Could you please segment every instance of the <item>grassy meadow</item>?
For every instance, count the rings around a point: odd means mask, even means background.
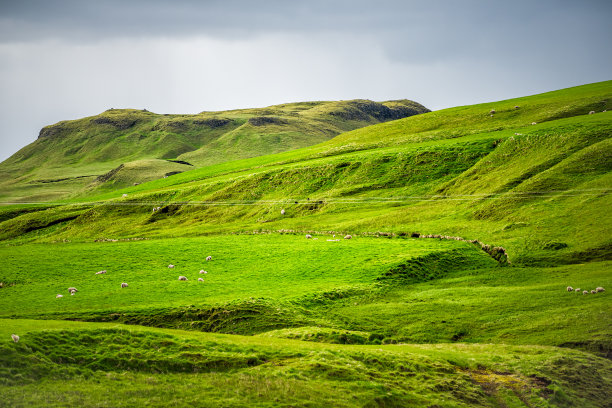
[[[0,406],[178,406],[551,407],[608,407],[612,398],[612,302],[611,177],[612,81],[526,97],[427,113],[352,130],[364,111],[351,106],[333,115],[343,133],[320,144],[273,154],[200,166],[163,178],[166,172],[183,170],[188,153],[165,158],[141,157],[86,188],[67,194],[57,185],[31,204],[15,203],[0,208],[0,393]],[[303,103],[275,107],[286,114],[318,117],[336,106]],[[256,132],[228,145],[258,152]],[[279,126],[280,122],[256,119],[246,126]],[[223,117],[238,117],[247,111],[231,111]],[[273,113],[249,112],[250,117],[266,117]],[[75,162],[72,174],[86,171]],[[10,339],[13,333],[22,336],[17,344]],[[590,294],[598,286],[607,291]]]

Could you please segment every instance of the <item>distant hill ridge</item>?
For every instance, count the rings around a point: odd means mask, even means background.
[[[0,165],[0,185],[5,193],[3,198],[20,198],[38,200],[57,199],[81,190],[93,183],[95,188],[100,182],[99,177],[122,165],[131,172],[127,175],[116,171],[116,178],[108,178],[104,181],[114,183],[107,188],[117,188],[158,178],[170,173],[185,171],[176,164],[192,165],[197,167],[296,149],[326,141],[343,132],[374,124],[427,112],[428,108],[409,100],[375,102],[368,100],[287,103],[264,108],[242,109],[194,114],[157,114],[144,109],[110,109],[98,115],[75,120],[63,121],[43,127],[36,141],[20,150]]]

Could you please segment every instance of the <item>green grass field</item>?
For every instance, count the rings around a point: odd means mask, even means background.
[[[345,132],[324,143],[291,151],[204,166],[164,178],[157,177],[185,164],[151,160],[125,166],[111,175],[116,180],[57,201],[43,199],[36,205],[13,204],[0,209],[0,337],[0,406],[240,406],[497,407],[608,407],[612,398],[612,312],[609,294],[612,287],[611,194],[612,147],[610,141],[612,81],[527,97],[433,112]],[[289,105],[285,107],[318,116],[317,106]],[[144,168],[152,180],[133,185]],[[22,337],[17,344],[10,340],[12,332]],[[341,114],[352,121],[358,111]],[[64,194],[49,187],[49,197]],[[590,294],[598,286],[607,291]],[[71,297],[67,287],[79,290]]]

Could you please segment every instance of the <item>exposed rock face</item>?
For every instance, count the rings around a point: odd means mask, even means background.
[[[196,125],[203,125],[208,127],[212,129],[224,126],[230,123],[231,121],[230,119],[222,118],[209,118],[211,119],[206,119],[200,120],[202,119],[195,120],[192,122]]]
[[[91,121],[92,124],[101,125],[109,125],[114,127],[119,130],[124,130],[134,126],[138,121],[134,118],[124,118],[126,117],[118,118],[113,118],[105,116],[101,116],[93,119]]]
[[[429,112],[430,110],[415,102],[409,101],[401,101],[390,106],[384,104],[366,100],[358,100],[350,103],[350,105],[342,109],[330,112],[330,114],[344,120],[367,120],[371,117],[381,121],[395,120],[423,113]]]
[[[46,126],[44,127],[40,130],[38,138],[44,138],[57,136],[62,134],[69,130],[65,123],[63,122],[59,122],[59,123],[52,125]]]
[[[289,123],[285,120],[277,117],[269,116],[259,116],[257,117],[253,117],[248,120],[248,123],[254,126],[263,126],[272,124],[279,125],[285,124]]]
[[[121,170],[124,166],[124,164],[119,165],[119,166],[105,174],[98,177],[97,176],[96,182],[105,182],[109,180]]]

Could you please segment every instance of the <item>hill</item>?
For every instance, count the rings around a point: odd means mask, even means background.
[[[127,164],[99,180],[119,178],[129,187],[120,190],[95,188],[63,201],[5,206],[0,211],[0,295],[4,305],[0,315],[0,390],[8,404],[36,406],[65,403],[93,406],[102,400],[113,406],[169,405],[283,406],[550,407],[607,407],[612,396],[612,319],[608,296],[612,286],[611,195],[612,159],[612,80],[523,98],[446,109],[344,132],[326,142],[300,149],[205,166],[135,185]],[[162,160],[140,161],[135,166],[165,175],[189,165]],[[10,333],[18,333],[22,340],[13,344]]]
[[[187,169],[175,166],[176,162],[197,167],[238,159],[291,150],[325,141],[342,132],[364,126],[414,115],[429,111],[420,104],[406,100],[390,101],[379,103],[365,100],[291,103],[263,108],[215,112],[204,112],[194,115],[160,115],[145,110],[123,109],[110,109],[98,115],[77,120],[64,121],[43,128],[37,140],[16,153],[0,165],[0,199],[14,201],[42,201],[70,196],[84,188],[111,190],[142,182]],[[114,170],[113,174],[104,178],[104,175]],[[101,186],[100,177],[107,183]],[[144,166],[142,160],[149,160]]]

